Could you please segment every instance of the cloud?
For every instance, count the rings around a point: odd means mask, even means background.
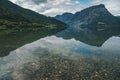
[[[79,11],[87,7],[98,4],[105,4],[108,9],[112,14],[116,15],[120,14],[120,10],[119,6],[120,0],[113,0],[115,1],[111,0],[89,0],[85,1],[85,0],[84,1],[84,3],[82,3],[83,0],[9,0],[11,1],[18,5],[22,6],[22,7],[30,9],[39,13],[42,14],[49,16],[53,16],[61,14],[67,12],[76,13],[74,12]]]
[[[30,0],[32,1],[36,4],[44,3],[48,1],[46,0]]]
[[[102,4],[100,3],[105,4],[106,8],[114,15],[120,15],[120,3],[119,5],[120,1],[120,0],[92,0],[91,4],[92,2],[92,5],[98,4]]]
[[[61,14],[65,12],[70,12],[74,13],[75,12],[83,9],[84,7],[84,5],[80,4],[81,3],[77,0],[74,1],[70,0],[9,0],[16,4],[21,6],[25,8],[31,9],[41,14],[44,14],[50,16],[55,16],[57,14]]]

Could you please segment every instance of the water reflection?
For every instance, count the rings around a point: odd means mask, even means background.
[[[108,31],[110,30],[106,31],[92,31],[87,29],[79,30],[78,28],[78,31],[73,28],[69,28],[67,29],[62,31],[55,35],[58,37],[61,37],[65,39],[69,39],[73,38],[81,42],[91,45],[95,46],[100,47],[104,44],[104,42],[110,38],[110,37],[115,36],[119,36],[120,32],[116,31]]]
[[[47,37],[26,45],[10,53],[10,55],[5,57],[1,57],[0,60],[0,80],[50,80],[57,80],[55,79],[62,80],[71,80],[76,79],[74,80],[79,80],[80,78],[86,80],[94,80],[98,79],[103,80],[109,79],[114,80],[118,80],[120,79],[119,75],[120,73],[119,69],[120,71],[119,65],[120,67],[120,48],[119,50],[120,45],[117,43],[120,43],[120,38],[118,37],[112,37],[104,43],[102,47],[91,46],[81,42],[74,39],[71,39],[67,40],[53,36],[49,36],[51,37]]]

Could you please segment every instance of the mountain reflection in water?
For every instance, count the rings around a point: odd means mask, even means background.
[[[0,80],[58,80],[83,80],[108,80],[106,79],[113,80],[119,80],[120,78],[120,48],[119,50],[120,46],[120,38],[118,37],[112,37],[106,41],[104,43],[101,47],[92,46],[81,42],[74,39],[70,39],[66,40],[62,38],[59,38],[55,36],[50,36],[36,41],[30,44],[28,44],[11,52],[9,56],[3,57],[0,58]]]

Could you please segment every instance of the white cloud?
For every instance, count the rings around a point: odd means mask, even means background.
[[[101,4],[105,4],[107,9],[113,14],[115,15],[119,15],[120,13],[120,8],[119,6],[120,0],[90,0],[90,2],[85,4],[81,3],[81,1],[79,0],[9,0],[25,8],[27,8],[37,12],[41,14],[43,14],[49,16],[53,16],[64,13],[64,12],[68,12],[75,13],[77,11],[79,11],[83,9],[92,5]]]
[[[92,2],[91,3],[95,5],[96,4],[105,4],[106,8],[114,15],[119,15],[120,13],[120,0],[92,0]]]
[[[74,13],[74,12],[82,10],[84,7],[84,5],[80,4],[80,2],[79,1],[65,0],[47,0],[46,2],[42,2],[38,4],[34,3],[34,0],[9,0],[12,1],[14,3],[16,3],[18,5],[22,6],[22,7],[30,9],[35,11],[41,14],[44,14],[50,16],[55,16],[57,14],[61,14],[65,12],[70,12]]]

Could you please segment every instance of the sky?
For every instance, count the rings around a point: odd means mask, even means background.
[[[51,17],[58,15],[60,15],[66,12],[74,13],[78,11],[80,11],[90,6],[101,4],[104,4],[109,11],[114,15],[116,16],[120,16],[120,0],[9,0],[16,4],[20,6],[25,8],[30,9],[37,12],[41,14],[43,14],[47,16],[53,16]]]

